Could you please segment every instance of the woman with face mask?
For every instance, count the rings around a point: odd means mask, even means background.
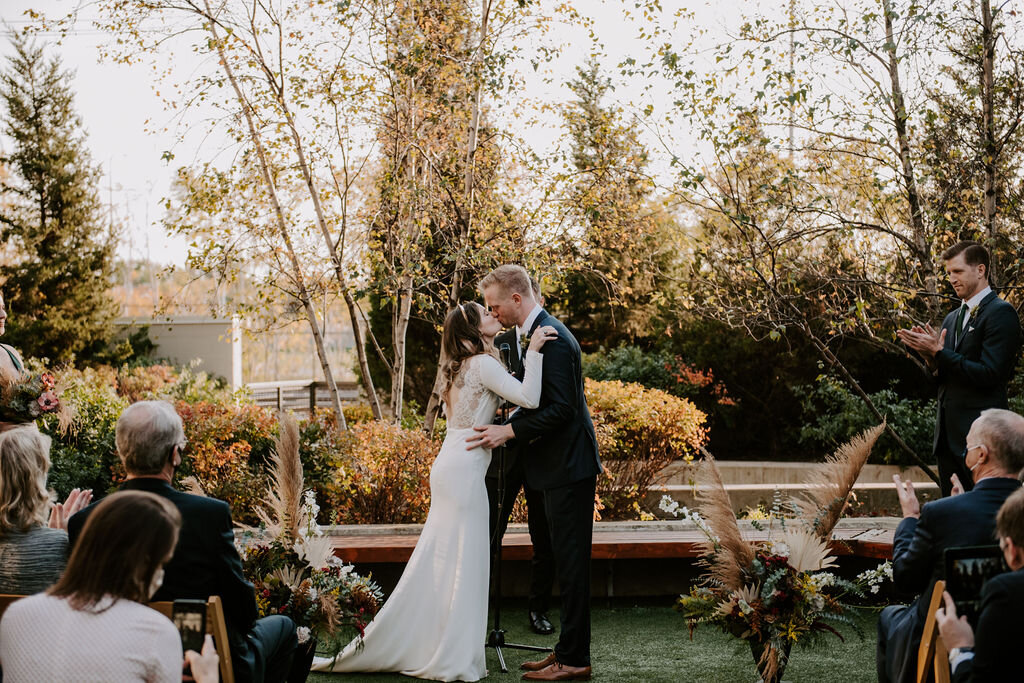
[[[5,683],[36,681],[112,681],[160,683],[181,681],[184,662],[179,632],[168,618],[144,605],[161,585],[164,564],[172,557],[181,524],[180,512],[166,500],[148,492],[128,491],[110,495],[95,508],[75,545],[62,578],[45,593],[31,596],[11,604],[0,623],[0,659]],[[218,680],[217,657],[209,637],[201,655],[190,650],[184,661],[190,664],[193,678],[201,683]]]

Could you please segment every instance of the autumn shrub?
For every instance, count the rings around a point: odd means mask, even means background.
[[[114,441],[114,430],[117,419],[129,402],[115,392],[115,373],[109,368],[79,370],[67,369],[56,371],[58,386],[63,387],[61,399],[73,407],[74,417],[71,427],[66,433],[58,429],[55,418],[49,417],[39,420],[40,429],[52,437],[50,456],[52,462],[47,485],[53,489],[62,501],[73,488],[92,489],[98,498],[113,489],[122,477]]]
[[[254,523],[257,519],[255,512],[267,488],[267,467],[273,447],[273,439],[277,429],[277,419],[271,411],[252,404],[218,403],[189,403],[180,400],[174,405],[182,419],[188,444],[188,452],[176,474],[178,480],[190,476],[194,477],[207,495],[227,501],[231,505],[233,518],[241,523]]]
[[[333,522],[346,524],[375,523],[419,523],[424,521],[429,507],[429,471],[440,445],[420,430],[411,430],[386,422],[377,421],[353,425],[340,436],[339,463],[324,492],[326,507]]]
[[[638,384],[587,379],[585,386],[587,400],[593,418],[599,451],[606,471],[598,479],[598,494],[602,519],[635,519],[650,514],[643,508],[648,488],[657,482],[657,476],[668,464],[677,459],[691,460],[706,440],[706,415],[689,401],[655,389],[648,389]]]

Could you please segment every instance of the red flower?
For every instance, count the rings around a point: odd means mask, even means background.
[[[48,373],[44,373],[39,377],[44,387],[48,391],[52,391],[55,387],[55,379],[52,374]]]
[[[43,412],[51,412],[56,411],[59,406],[59,402],[57,396],[50,391],[45,391],[40,396],[37,401],[40,408]]]

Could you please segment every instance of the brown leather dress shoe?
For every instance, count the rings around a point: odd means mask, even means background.
[[[556,661],[549,666],[543,669],[526,673],[522,676],[522,680],[553,681],[580,680],[591,680],[592,670],[590,666],[582,667],[572,667]]]
[[[526,671],[538,671],[547,667],[556,662],[555,654],[553,652],[543,659],[543,660],[531,662],[525,662],[520,665],[520,669]]]

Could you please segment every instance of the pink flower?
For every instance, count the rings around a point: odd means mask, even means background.
[[[44,387],[47,391],[52,391],[55,387],[55,379],[53,375],[49,373],[43,373],[40,378],[41,381]]]
[[[57,396],[52,391],[44,391],[37,400],[38,405],[43,412],[53,412],[58,409],[59,403]]]

